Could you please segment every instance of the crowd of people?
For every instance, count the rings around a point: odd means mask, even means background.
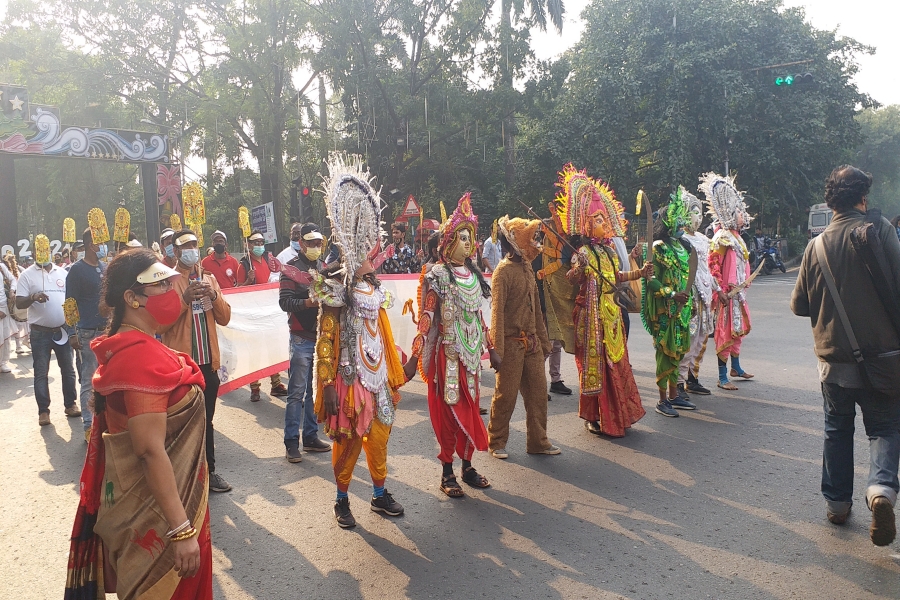
[[[708,340],[715,342],[718,387],[729,391],[753,376],[740,366],[741,341],[752,329],[746,291],[753,278],[741,232],[751,220],[733,178],[709,173],[699,180],[704,202],[682,186],[655,212],[648,211],[647,241],[627,251],[625,213],[609,184],[567,164],[560,174],[549,219],[500,217],[480,246],[477,241],[478,221],[467,193],[418,253],[405,244],[406,223],[393,223],[391,243],[382,248],[381,201],[359,157],[333,155],[324,184],[330,238],[314,223],[293,223],[288,247],[275,256],[266,249],[264,236],[255,230],[246,239],[247,254],[238,259],[229,253],[226,233],[217,230],[203,259],[195,231],[164,229],[154,251],[132,242],[118,247],[114,259],[91,226],[73,246],[68,265],[40,255],[32,266],[20,266],[11,254],[3,258],[0,323],[0,372],[10,372],[8,355],[31,347],[39,425],[50,424],[49,363],[54,352],[61,372],[65,416],[82,418],[88,447],[71,547],[67,587],[76,598],[116,591],[122,597],[137,596],[152,588],[164,597],[212,598],[208,492],[228,492],[232,487],[217,470],[213,424],[219,387],[220,352],[216,329],[229,323],[232,310],[222,289],[279,282],[278,301],[290,333],[288,383],[272,375],[270,395],[285,397],[284,430],[285,457],[290,464],[302,461],[302,452],[331,452],[336,494],[332,510],[339,528],[355,527],[348,489],[359,454],[364,450],[372,482],[370,509],[392,517],[405,510],[387,489],[388,444],[403,386],[417,374],[426,382],[428,410],[439,449],[440,490],[452,499],[466,496],[460,482],[479,489],[492,485],[474,466],[475,450],[501,460],[509,457],[510,421],[519,395],[523,396],[528,454],[560,455],[547,433],[548,393],[572,394],[558,374],[562,350],[574,355],[579,377],[578,414],[590,434],[620,437],[645,415],[628,355],[629,314],[639,314],[656,350],[657,413],[668,418],[696,408],[694,397],[712,393],[698,379]],[[854,402],[861,405],[873,447],[873,467],[866,501],[873,512],[873,541],[881,546],[894,539],[893,506],[896,500],[900,412],[869,401],[859,390],[868,387],[842,357],[847,341],[834,333],[834,319],[823,325],[824,287],[810,282],[808,248],[791,306],[797,314],[812,316],[817,352],[825,365],[826,437],[823,489],[831,522],[844,523],[852,502],[852,420]],[[401,361],[386,311],[396,299],[381,283],[379,274],[418,273],[417,333],[405,363]],[[497,377],[489,409],[481,404],[481,369],[485,355]],[[893,235],[890,264],[900,274],[900,244]],[[704,203],[713,223],[713,239],[703,234]],[[879,340],[878,349],[900,346],[896,338]],[[260,382],[250,384],[252,402],[260,401]],[[490,301],[490,324],[481,314]]]

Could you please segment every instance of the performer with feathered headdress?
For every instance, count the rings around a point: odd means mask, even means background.
[[[325,182],[325,202],[334,242],[340,252],[340,278],[327,278],[311,271],[314,281],[309,294],[322,306],[318,323],[315,365],[316,412],[326,434],[333,440],[332,461],[337,487],[334,514],[341,528],[353,527],[356,523],[349,506],[348,489],[360,451],[364,449],[373,483],[371,510],[393,516],[403,514],[403,508],[384,487],[387,474],[387,445],[395,415],[395,407],[400,398],[398,390],[406,381],[386,312],[393,302],[392,295],[381,287],[374,273],[384,256],[380,252],[383,233],[381,222],[382,205],[379,193],[372,188],[370,175],[357,155],[332,154],[326,164],[328,172]]]
[[[719,287],[718,296],[721,304],[716,323],[715,336],[719,375],[718,387],[728,390],[739,389],[728,379],[727,360],[731,357],[731,376],[750,380],[753,376],[742,369],[739,358],[742,339],[750,332],[751,324],[749,309],[745,293],[750,277],[749,252],[740,234],[741,229],[748,225],[750,220],[742,195],[735,187],[733,177],[723,177],[712,172],[701,177],[699,189],[705,196],[715,231],[709,256],[709,268]]]
[[[555,201],[564,233],[570,236],[578,250],[572,257],[567,279],[579,288],[574,311],[574,334],[575,356],[580,378],[579,416],[585,420],[585,427],[590,433],[619,437],[645,414],[629,362],[621,309],[615,298],[618,283],[651,276],[649,263],[643,270],[621,271],[618,257],[612,242],[613,236],[624,236],[626,232],[623,210],[612,189],[604,182],[592,179],[568,163],[559,175],[557,185],[561,190]]]
[[[656,354],[656,379],[660,396],[655,411],[667,417],[678,417],[678,410],[695,410],[696,406],[678,393],[677,384],[680,363],[690,347],[691,289],[692,284],[689,280],[690,246],[681,241],[687,216],[687,210],[680,186],[671,197],[669,204],[659,210],[654,230],[654,239],[649,263],[653,266],[654,276],[646,281],[643,287],[641,316],[645,326],[652,337]]]
[[[482,302],[491,295],[490,288],[471,260],[476,253],[475,236],[478,220],[472,209],[470,196],[467,192],[459,201],[456,209],[441,227],[438,248],[440,259],[424,276],[418,293],[422,301],[417,333],[409,360],[404,367],[408,379],[414,375],[417,366],[428,387],[428,404],[432,425],[440,447],[438,458],[443,466],[440,489],[450,497],[457,498],[464,495],[453,471],[454,452],[462,459],[462,480],[473,487],[486,488],[491,485],[470,463],[475,450],[486,451],[488,447],[488,435],[479,412],[481,357],[485,349],[489,350],[492,367],[499,368],[500,360],[493,346],[481,312]]]
[[[709,337],[715,330],[714,309],[715,295],[719,289],[717,281],[711,275],[708,262],[710,251],[710,241],[700,229],[703,218],[703,210],[702,201],[679,185],[687,210],[687,221],[682,239],[690,243],[697,255],[697,264],[693,288],[693,307],[690,328],[691,343],[688,351],[682,360],[679,370],[679,393],[683,396],[686,390],[692,394],[709,395],[710,391],[701,384],[698,379],[700,367]]]

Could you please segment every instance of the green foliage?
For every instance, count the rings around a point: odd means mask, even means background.
[[[848,161],[873,175],[873,186],[869,198],[869,204],[881,208],[885,215],[890,218],[900,213],[900,105],[893,105],[879,109],[868,109],[859,114],[857,120],[861,127],[861,131],[864,141]]]
[[[558,0],[408,0],[402,2],[270,0],[12,0],[0,37],[0,79],[28,86],[34,101],[61,107],[64,123],[133,128],[148,120],[181,137],[180,154],[207,158],[206,173],[187,173],[187,179],[200,178],[207,190],[208,233],[217,228],[237,239],[236,207],[274,201],[282,240],[288,218],[286,182],[298,176],[315,190],[326,151],[340,149],[363,154],[396,215],[408,194],[414,194],[428,217],[437,218],[440,200],[451,209],[463,192],[470,191],[483,228],[503,213],[523,214],[520,200],[542,214],[555,194],[556,171],[569,161],[610,182],[630,212],[638,189],[645,189],[659,206],[679,183],[694,190],[699,173],[723,169],[726,154],[755,215],[770,229],[780,216],[783,230],[806,220],[806,208],[820,199],[824,177],[856,147],[860,164],[877,175],[873,201],[900,211],[898,108],[859,112],[873,103],[852,84],[858,54],[871,51],[852,40],[810,27],[799,9],[785,9],[779,0],[596,0],[587,8],[582,40],[557,61],[537,62],[532,51],[531,29],[562,26],[563,4]],[[52,227],[70,210],[81,224],[85,207],[100,205],[110,216],[120,201],[132,208],[133,223],[143,222],[139,187],[133,166],[22,160],[17,167],[23,223]],[[818,82],[817,90],[777,89],[769,66],[801,60]],[[309,220],[325,220],[320,193],[316,190]],[[18,126],[3,122],[0,132]]]

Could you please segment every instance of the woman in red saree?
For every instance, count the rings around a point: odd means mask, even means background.
[[[116,257],[108,267],[101,299],[111,315],[109,334],[91,342],[100,364],[93,378],[95,415],[82,475],[80,500],[71,539],[65,596],[66,600],[98,600],[113,592],[121,599],[212,599],[212,565],[208,507],[208,476],[205,457],[205,408],[202,391],[204,380],[198,366],[187,355],[170,350],[153,337],[156,329],[177,319],[182,301],[168,279],[179,273],[162,264],[151,250],[136,250]]]

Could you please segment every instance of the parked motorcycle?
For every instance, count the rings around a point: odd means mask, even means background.
[[[761,272],[765,275],[771,275],[776,269],[785,274],[786,270],[780,252],[776,243],[770,237],[766,236],[763,238],[754,238],[754,249],[750,249],[750,261],[751,271],[755,271],[761,261],[765,261]]]

